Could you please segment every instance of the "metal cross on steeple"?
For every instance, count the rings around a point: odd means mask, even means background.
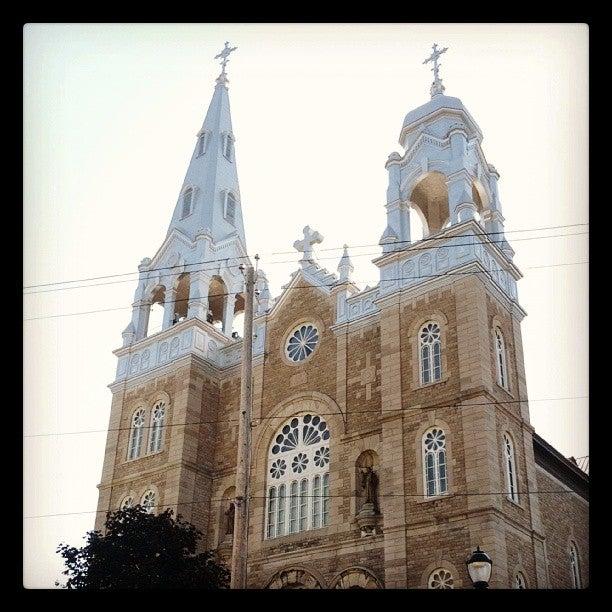
[[[229,42],[226,41],[224,48],[218,55],[216,55],[214,59],[218,59],[221,58],[222,74],[226,73],[225,67],[228,62],[228,58],[231,53],[237,49],[237,47],[229,47]]]
[[[423,62],[423,65],[431,61],[433,62],[434,81],[431,87],[431,94],[432,98],[436,95],[443,93],[445,89],[439,76],[439,68],[441,64],[438,64],[438,60],[442,54],[448,50],[448,46],[442,49],[437,49],[437,43],[434,43],[432,47],[433,51],[430,57]]]

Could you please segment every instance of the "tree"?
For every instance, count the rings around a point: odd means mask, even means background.
[[[106,533],[91,531],[85,536],[87,544],[81,548],[71,547],[64,543],[60,544],[57,551],[64,559],[67,569],[62,573],[69,578],[62,588],[83,590],[152,589],[218,589],[229,588],[229,572],[224,565],[216,561],[214,551],[196,553],[198,541],[202,536],[201,532],[179,515],[174,520],[172,510],[168,509],[158,515],[150,514],[140,505],[132,507],[108,513],[105,524]]]

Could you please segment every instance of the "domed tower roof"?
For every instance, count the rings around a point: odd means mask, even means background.
[[[455,97],[447,96],[442,94],[438,94],[433,96],[431,100],[411,111],[405,116],[400,135],[399,142],[405,149],[407,146],[408,136],[416,131],[421,127],[434,121],[441,117],[454,117],[462,123],[467,130],[468,138],[477,137],[478,141],[482,141],[483,136],[481,130],[460,99]]]

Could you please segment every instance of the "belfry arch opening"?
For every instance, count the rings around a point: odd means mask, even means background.
[[[422,176],[414,186],[409,198],[411,205],[411,214],[411,223],[415,220],[414,236],[413,240],[417,239],[426,237],[441,230],[448,216],[449,207],[448,202],[448,191],[446,183],[446,177],[440,172],[431,172]]]
[[[143,336],[150,336],[162,330],[164,315],[165,295],[166,291],[164,286],[158,286],[153,291],[151,295],[151,303],[148,321],[148,325]]]
[[[225,309],[225,304],[228,297],[228,292],[226,284],[220,276],[213,276],[209,284],[208,301],[208,310],[207,321],[220,330],[222,329]]]
[[[182,273],[179,277],[176,287],[176,294],[174,308],[174,313],[173,324],[177,323],[187,317],[190,286],[190,279],[188,273]]]

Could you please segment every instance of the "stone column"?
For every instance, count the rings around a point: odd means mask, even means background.
[[[466,169],[462,168],[448,175],[447,180],[449,207],[450,218],[452,225],[476,218],[477,209],[472,197],[472,177]]]
[[[467,143],[467,132],[459,125],[450,130],[449,134],[451,150],[450,172],[447,177],[449,209],[449,214],[452,225],[463,222],[469,219],[475,219],[476,207],[472,195],[472,178],[466,167]]]
[[[188,307],[188,318],[198,318],[205,322],[207,321],[208,303],[208,294],[210,282],[210,277],[201,271],[190,273],[190,287]]]
[[[223,324],[223,333],[230,337],[233,329],[233,324],[235,304],[236,297],[234,293],[228,293],[225,303],[224,307]]]
[[[385,415],[382,421],[382,441],[380,480],[380,501],[384,524],[385,585],[388,588],[407,588],[406,553],[406,536],[405,491],[403,417],[401,401],[401,375],[400,352],[400,305],[396,303],[381,307],[380,322],[381,368],[381,402],[385,409]]]
[[[151,305],[151,300],[143,299],[133,304],[133,311],[132,320],[135,332],[135,341],[141,340],[147,336],[148,327]]]
[[[172,287],[168,287],[165,291],[164,312],[163,320],[162,329],[166,329],[172,326],[172,322],[174,318],[175,314],[176,304],[175,302],[176,298],[176,289]]]

